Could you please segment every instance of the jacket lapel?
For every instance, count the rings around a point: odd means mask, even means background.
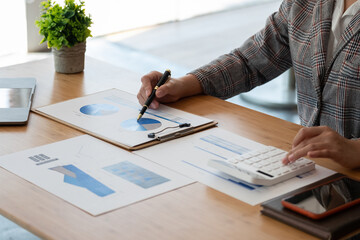
[[[321,99],[321,81],[324,79],[326,71],[326,65],[325,67],[327,47],[331,29],[332,16],[334,3],[334,0],[318,0],[314,8],[312,23],[312,32],[310,41],[311,45],[312,59],[311,58],[312,66],[313,77],[312,81],[319,99]]]
[[[337,49],[336,48],[336,53],[335,51],[334,56],[337,56],[338,54],[343,48],[351,39],[356,34],[360,31],[360,11],[358,11],[354,16],[347,27],[344,31],[342,35]]]

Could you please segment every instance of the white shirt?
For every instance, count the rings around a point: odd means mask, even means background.
[[[344,4],[345,0],[336,0],[335,2],[334,11],[332,17],[332,23],[331,32],[330,34],[327,54],[326,65],[327,66],[329,65],[336,50],[337,50],[338,44],[340,42],[341,36],[344,31],[348,25],[352,18],[360,9],[360,0],[358,0],[354,3],[344,12]]]

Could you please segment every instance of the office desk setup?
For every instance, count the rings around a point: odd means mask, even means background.
[[[87,213],[56,196],[0,167],[0,214],[13,221],[41,238],[48,239],[242,239],[316,239],[316,238],[294,228],[260,214],[261,205],[251,206],[198,182],[186,186],[115,210],[95,217]],[[116,88],[135,94],[139,88],[141,75],[108,64],[91,58],[87,58],[85,72],[77,74],[59,74],[54,71],[52,58],[8,67],[0,68],[0,77],[34,77],[38,81],[33,103],[34,108],[64,101],[112,88]],[[217,122],[219,127],[260,143],[277,147],[286,150],[290,149],[292,140],[301,126],[260,113],[210,96],[194,96],[169,105],[174,108],[211,119]],[[0,156],[82,135],[82,132],[32,112],[27,126],[0,126]],[[327,159],[315,159],[316,163],[333,170],[360,179],[360,170],[347,170]]]

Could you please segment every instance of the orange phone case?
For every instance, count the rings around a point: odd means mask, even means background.
[[[329,184],[329,183],[337,181],[344,178],[349,178],[347,177],[339,177],[341,178],[334,179],[330,181],[316,186],[312,188],[299,193],[295,194],[290,197],[284,198],[281,202],[283,206],[291,210],[299,213],[313,219],[319,219],[324,218],[330,215],[357,204],[360,203],[360,198],[344,204],[335,208],[329,210],[325,212],[320,214],[316,214],[308,211],[297,206],[292,204],[292,203],[286,201],[286,199],[290,198],[299,194],[303,193],[321,186]]]

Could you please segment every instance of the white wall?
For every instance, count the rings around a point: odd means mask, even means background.
[[[8,54],[15,51],[26,51],[26,29],[25,8],[25,4],[24,0],[14,0],[8,1],[4,0],[0,0],[0,56]]]
[[[99,0],[86,0],[86,12],[91,14],[94,22],[92,29],[93,35],[95,36],[127,30],[171,21],[182,20],[196,16],[247,5],[254,4],[258,4],[262,2],[269,2],[275,0],[189,0],[130,0],[126,1],[112,0],[101,0],[101,4]]]

